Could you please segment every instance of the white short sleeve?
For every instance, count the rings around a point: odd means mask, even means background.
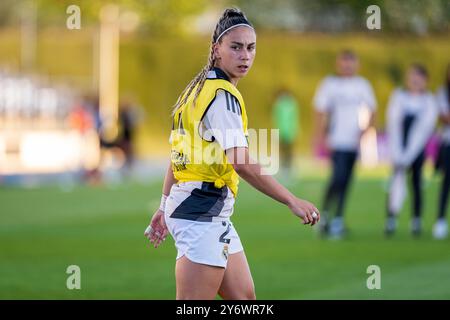
[[[313,101],[314,106],[316,110],[321,112],[325,112],[329,110],[331,106],[331,78],[327,76],[320,84],[317,90],[316,91]]]
[[[440,114],[443,115],[450,113],[450,109],[449,102],[447,95],[448,94],[444,88],[442,86],[437,93],[436,96],[436,101],[438,105],[439,111]]]
[[[247,139],[243,131],[242,110],[237,99],[233,95],[226,91],[222,90],[218,91],[215,99],[207,111],[200,126],[200,135],[205,139],[211,141],[217,141],[223,150],[225,150],[236,147],[248,147]]]
[[[363,94],[365,102],[370,109],[370,110],[375,111],[377,106],[377,104],[373,89],[370,83],[365,79],[363,79],[363,88],[364,86]]]

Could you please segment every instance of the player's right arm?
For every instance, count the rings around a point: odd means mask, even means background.
[[[317,89],[314,96],[313,100],[313,104],[315,112],[315,132],[313,141],[315,145],[314,147],[321,147],[325,148],[328,153],[329,147],[327,141],[327,130],[328,126],[329,116],[330,109],[332,105],[331,94],[330,94],[333,90],[333,77],[326,77],[320,84]]]
[[[164,218],[165,202],[170,192],[171,187],[176,183],[171,166],[171,164],[169,164],[166,172],[164,181],[160,206],[153,215],[149,225],[145,231],[144,234],[153,244],[156,249],[162,241],[164,241],[168,233],[168,230]]]
[[[324,147],[328,153],[329,147],[327,143],[327,135],[328,117],[328,113],[326,112],[319,111],[315,111],[315,132],[314,143],[316,148],[319,147]]]
[[[320,220],[320,211],[312,204],[307,201],[299,199],[283,186],[275,180],[272,176],[263,174],[261,165],[250,159],[248,148],[244,147],[234,147],[226,150],[226,154],[229,161],[238,174],[242,178],[255,188],[268,196],[288,206],[293,213],[295,215],[301,218],[304,224],[309,224],[313,225]],[[317,215],[317,218],[313,218],[314,211]]]
[[[176,182],[176,180],[174,177],[171,163],[170,162],[166,171],[165,179],[164,180],[162,193],[163,193],[167,198],[169,194],[172,187]]]

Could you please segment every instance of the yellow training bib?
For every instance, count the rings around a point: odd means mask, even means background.
[[[247,116],[244,102],[240,93],[234,85],[228,81],[216,78],[218,79],[207,79],[196,100],[195,107],[193,104],[193,100],[196,88],[193,89],[185,104],[180,107],[175,113],[173,119],[171,160],[174,177],[180,182],[196,181],[213,182],[216,188],[221,188],[226,185],[230,188],[236,198],[238,188],[239,178],[233,167],[228,161],[224,151],[217,142],[204,140],[200,134],[201,122],[209,107],[213,102],[219,89],[228,92],[237,99],[241,107],[241,112],[244,134],[248,137],[247,124]]]

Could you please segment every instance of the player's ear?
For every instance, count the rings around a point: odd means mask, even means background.
[[[214,58],[216,59],[220,59],[220,52],[219,54],[220,43],[216,43],[214,44],[213,45],[213,50]]]

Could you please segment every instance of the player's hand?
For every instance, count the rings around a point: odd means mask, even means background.
[[[307,201],[294,197],[293,198],[288,205],[289,209],[297,216],[301,218],[304,224],[309,224],[312,226],[316,224],[316,223],[320,221],[320,213],[318,209],[311,203]]]
[[[325,153],[327,156],[330,155],[331,151],[329,150],[331,150],[329,145],[328,140],[326,135],[321,135],[318,139],[318,147],[321,152],[321,153]]]
[[[144,232],[144,236],[147,237],[154,246],[156,248],[164,241],[168,234],[168,230],[165,221],[164,216],[164,212],[158,209],[153,216],[151,220],[150,224]]]

